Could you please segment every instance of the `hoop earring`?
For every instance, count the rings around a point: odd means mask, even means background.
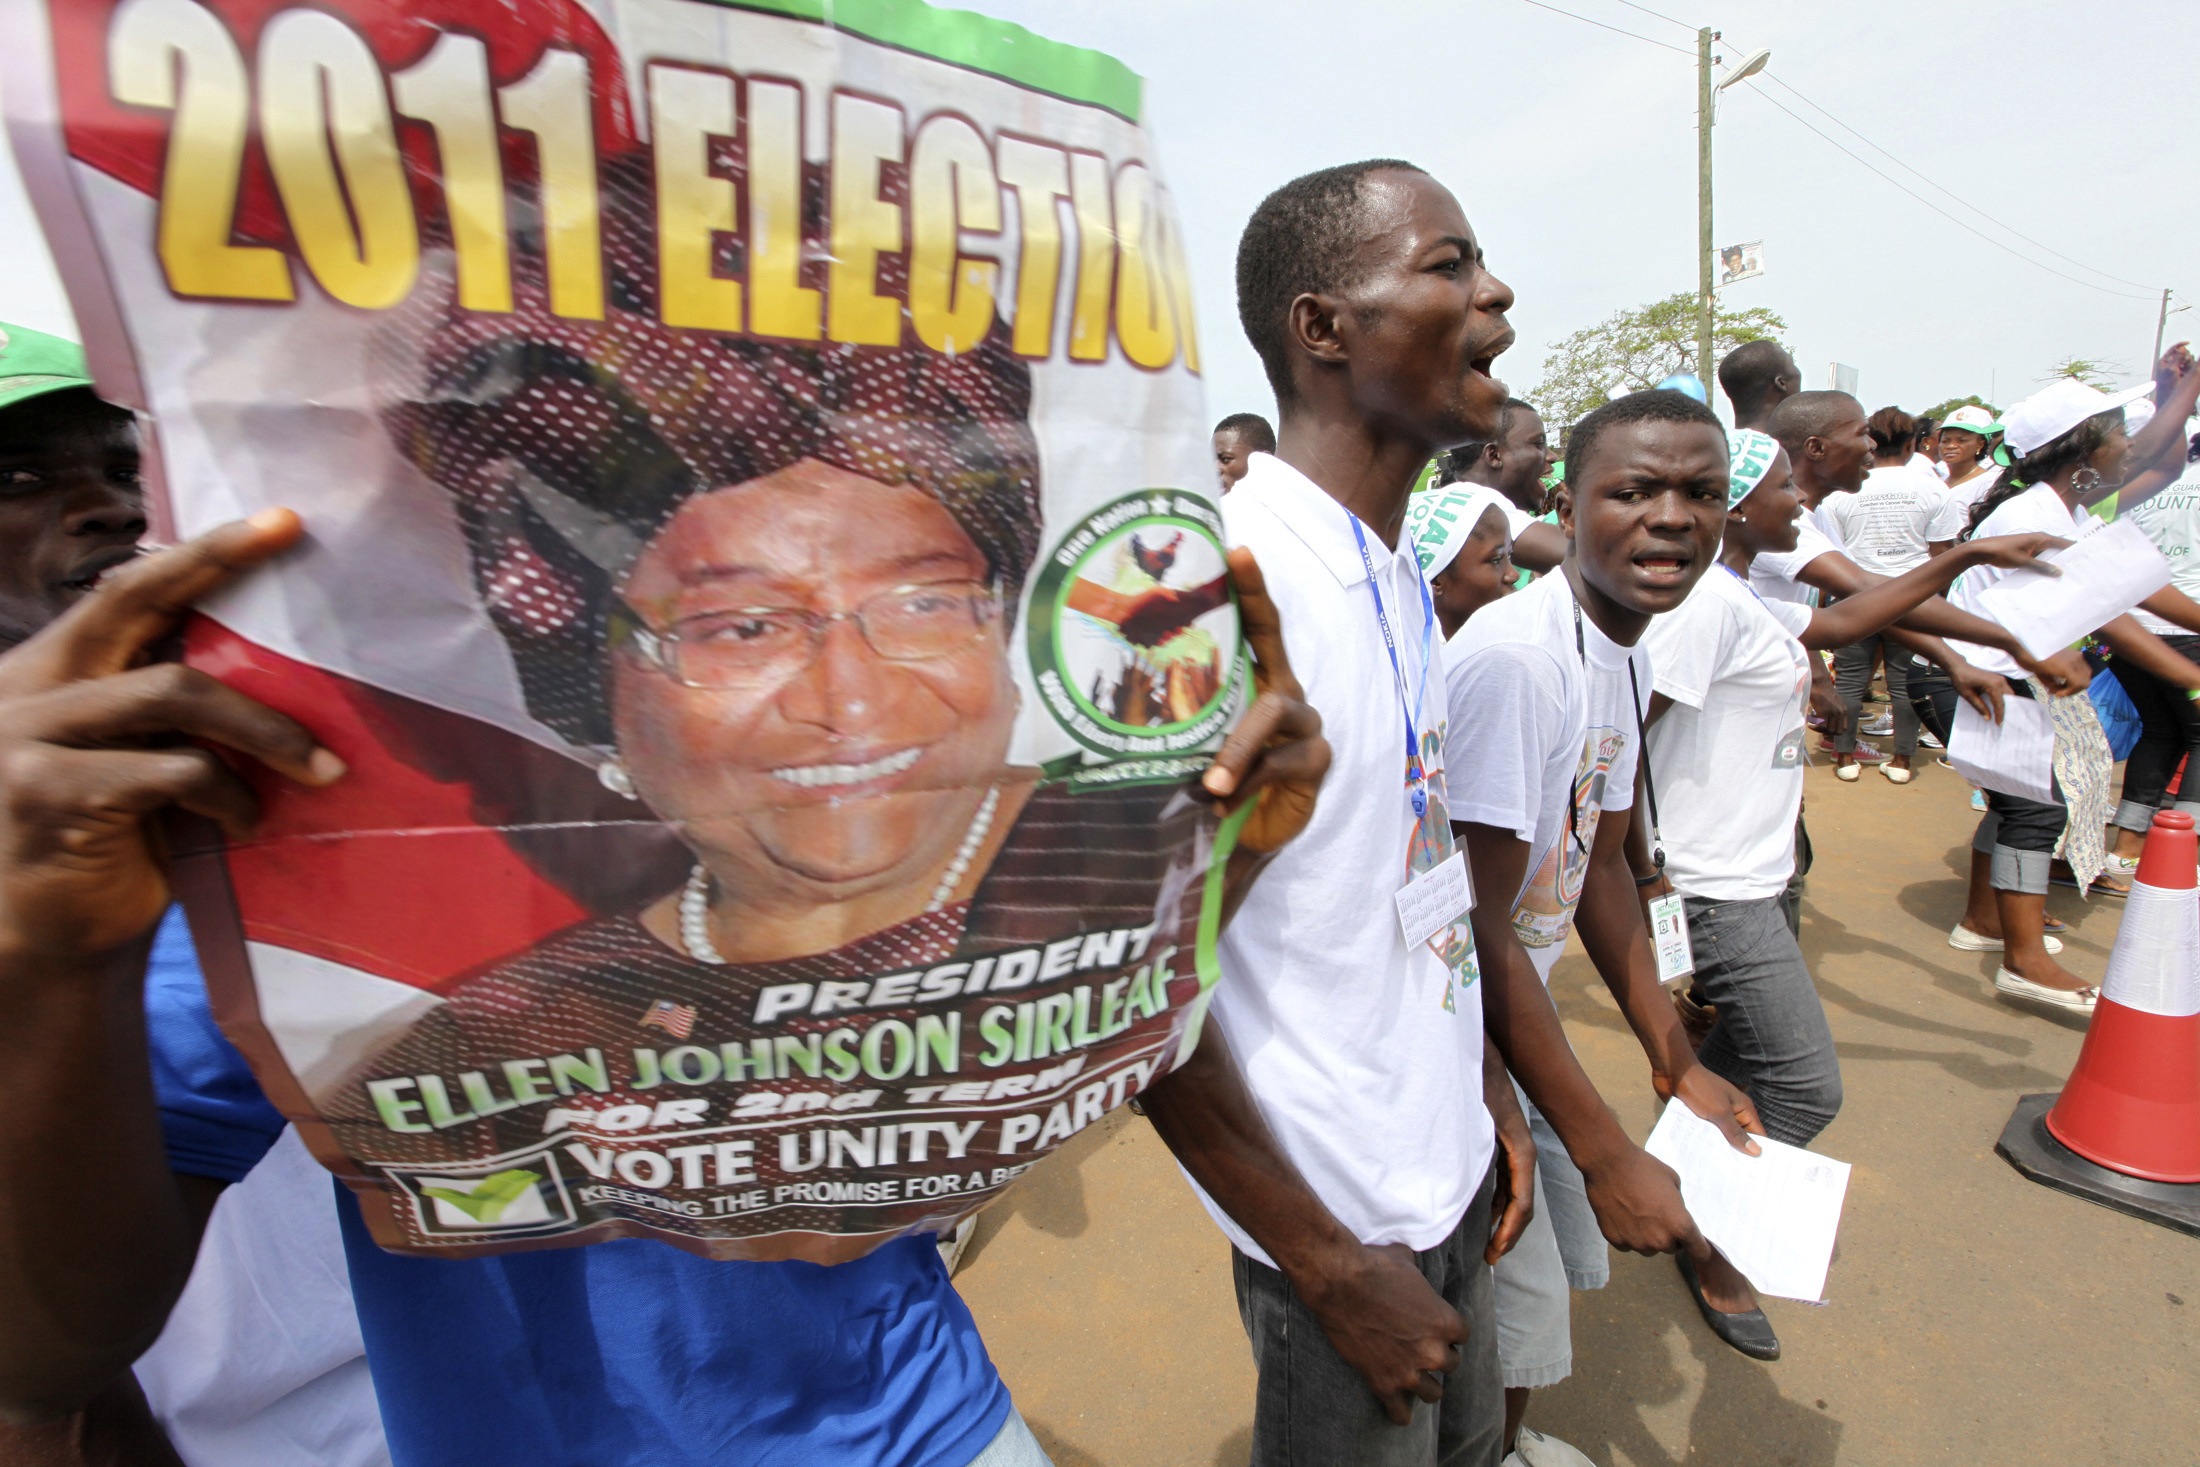
[[[598,765],[596,771],[599,782],[604,788],[628,800],[637,800],[638,796],[630,774],[621,761],[614,756]]]
[[[2089,466],[2081,466],[2074,474],[2072,480],[2072,490],[2080,494],[2087,494],[2100,487],[2103,482],[2101,475]]]

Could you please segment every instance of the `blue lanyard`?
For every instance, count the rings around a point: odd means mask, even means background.
[[[1417,819],[1425,817],[1427,806],[1426,777],[1420,761],[1417,729],[1431,671],[1434,618],[1433,605],[1425,580],[1417,572],[1414,578],[1424,605],[1424,632],[1421,680],[1409,706],[1407,699],[1407,685],[1367,543],[1357,516],[1345,511],[1368,577],[1376,618],[1393,670],[1401,708],[1406,717],[1405,738],[1410,799]]]

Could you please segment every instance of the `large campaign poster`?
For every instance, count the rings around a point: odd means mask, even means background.
[[[838,1259],[954,1221],[1178,1062],[1198,1030],[1225,845],[1195,779],[1244,697],[1244,663],[1222,555],[1183,246],[1124,67],[981,16],[890,0],[62,0],[8,7],[6,94],[15,143],[107,394],[144,412],[163,532],[180,538],[274,504],[304,515],[307,547],[204,609],[183,649],[189,661],[302,720],[351,765],[347,780],[310,792],[256,771],[266,817],[248,842],[181,828],[173,858],[221,1022],[318,1156],[354,1187],[383,1246],[437,1255],[649,1235],[719,1257]]]

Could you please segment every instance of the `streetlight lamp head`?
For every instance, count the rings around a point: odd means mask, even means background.
[[[1762,71],[1769,64],[1770,49],[1760,49],[1745,58],[1742,62],[1717,84],[1717,90],[1724,90]]]

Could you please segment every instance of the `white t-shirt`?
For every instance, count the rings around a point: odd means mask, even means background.
[[[2076,541],[2101,529],[2102,523],[2089,514],[2075,516],[2050,484],[2034,485],[2001,504],[1979,526],[1974,539],[1998,535],[2041,532]],[[1989,617],[1979,602],[1981,594],[2011,572],[2000,567],[1974,566],[1959,577],[1946,595],[1949,602],[1960,609]],[[1977,667],[2013,679],[2023,679],[2025,672],[2007,652],[1950,638],[1950,646]]]
[[[1805,710],[1811,678],[1808,653],[1798,638],[1815,613],[1799,603],[1763,600],[1723,564],[1705,575],[1678,609],[1655,617],[1643,639],[1657,674],[1657,689],[1674,703],[1647,733],[1669,879],[1686,896],[1723,901],[1760,899],[1781,893],[1793,871],[1795,821],[1802,801],[1805,763]]]
[[[2132,520],[2168,559],[2172,574],[2171,586],[2196,600],[2200,600],[2200,464],[2188,464],[2183,477],[2122,517]],[[2191,631],[2138,608],[2132,613],[2143,627],[2159,635],[2186,636]]]
[[[1223,507],[1228,542],[1254,551],[1280,613],[1287,651],[1331,747],[1331,764],[1311,823],[1263,871],[1219,941],[1222,976],[1212,1004],[1253,1097],[1285,1153],[1338,1220],[1364,1244],[1432,1248],[1457,1227],[1491,1163],[1495,1131],[1482,1097],[1483,1026],[1480,989],[1464,915],[1448,934],[1408,950],[1394,901],[1410,866],[1451,841],[1442,772],[1447,748],[1444,644],[1428,613],[1412,545],[1390,552],[1371,527],[1362,529],[1408,688],[1403,698],[1374,613],[1374,594],[1345,509],[1314,483],[1273,456],[1258,453]],[[1405,705],[1418,703],[1421,753],[1430,775],[1427,816],[1417,823],[1407,795]],[[1270,1260],[1202,1191],[1200,1198],[1233,1244],[1253,1259]]]
[[[1831,553],[1846,553],[1845,545],[1825,530],[1816,512],[1807,512],[1797,521],[1798,543],[1793,551],[1761,553],[1751,561],[1750,587],[1768,601],[1778,600],[1810,606],[1818,605],[1817,589],[1797,579],[1803,569],[1821,556]]]
[[[1513,901],[1513,928],[1545,982],[1566,944],[1602,811],[1630,809],[1634,791],[1638,726],[1629,673],[1631,662],[1645,713],[1653,689],[1650,658],[1642,647],[1620,648],[1583,614],[1577,643],[1574,596],[1564,573],[1555,572],[1475,613],[1451,640],[1449,685],[1453,818],[1508,829],[1528,843],[1531,854],[1524,885]]]
[[[211,1215],[189,1279],[159,1338],[133,1368],[156,1418],[189,1467],[388,1467],[390,1460],[358,1321],[337,1217],[333,1178],[309,1153],[294,1129],[287,1129],[243,1181],[224,1190]]]
[[[1908,463],[1871,470],[1859,492],[1831,494],[1821,508],[1833,516],[1851,558],[1862,568],[1890,577],[1905,573],[1928,560],[1930,544],[1957,539],[1966,521],[1968,508],[1913,459]]]
[[[1944,486],[1947,492],[1964,506],[1966,522],[1969,510],[1988,494],[1999,481],[2003,471],[1999,465],[1989,464],[1980,472],[1960,484]]]

